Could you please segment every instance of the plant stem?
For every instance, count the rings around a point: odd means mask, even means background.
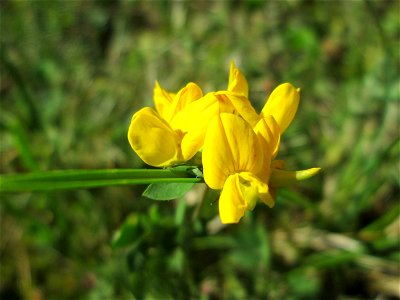
[[[0,176],[0,192],[19,192],[60,190],[71,189],[92,188],[110,186],[121,186],[141,184],[162,183],[168,182],[185,183],[195,183],[202,182],[202,178],[192,178],[189,173],[184,170],[164,169],[108,169],[106,170],[73,170],[38,172],[23,174],[18,174],[4,175]]]

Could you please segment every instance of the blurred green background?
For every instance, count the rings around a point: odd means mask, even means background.
[[[298,169],[321,166],[322,173],[294,188],[280,190],[276,206],[272,210],[260,204],[238,224],[224,227],[217,224],[217,194],[206,191],[201,184],[178,201],[158,202],[141,197],[144,186],[119,187],[61,192],[1,194],[0,299],[395,299],[399,297],[400,230],[399,179],[399,69],[400,1],[238,1],[1,1],[1,83],[0,144],[1,174],[57,169],[136,168],[145,167],[130,148],[126,136],[131,115],[141,107],[152,105],[152,92],[155,80],[170,91],[176,91],[190,81],[196,82],[206,91],[226,89],[230,61],[234,60],[249,80],[251,101],[260,110],[267,96],[278,83],[289,82],[302,89],[301,102],[296,118],[283,137],[279,157],[287,161],[288,169]],[[200,208],[199,201],[204,195],[205,201]]]

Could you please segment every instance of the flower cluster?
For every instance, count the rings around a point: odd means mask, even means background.
[[[134,114],[128,131],[128,139],[132,148],[146,164],[157,167],[166,167],[187,162],[198,153],[202,153],[202,165],[205,183],[212,189],[220,189],[219,210],[222,223],[237,223],[247,210],[252,210],[259,199],[271,208],[275,202],[275,192],[277,187],[291,184],[296,181],[308,178],[316,174],[321,169],[315,168],[299,171],[285,171],[283,161],[275,160],[278,153],[281,136],[293,119],[299,104],[300,90],[289,83],[281,84],[273,90],[260,114],[255,111],[248,97],[248,84],[246,78],[235,65],[231,63],[228,86],[226,90],[204,94],[199,86],[191,82],[175,94],[167,91],[156,82],[154,90],[154,101],[156,109],[145,107]]]

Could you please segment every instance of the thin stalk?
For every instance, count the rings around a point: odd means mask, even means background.
[[[202,181],[202,178],[192,178],[189,173],[184,170],[164,169],[108,169],[106,170],[75,170],[55,171],[39,172],[24,174],[18,174],[4,175],[0,176],[0,192],[20,192],[61,190],[70,189],[83,189],[110,186],[124,186],[129,185],[173,182],[180,183],[197,183]]]

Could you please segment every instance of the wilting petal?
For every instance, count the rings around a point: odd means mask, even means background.
[[[161,118],[152,108],[147,107],[142,109],[133,115],[128,132],[128,139],[132,148],[145,163],[155,167],[167,166],[182,161],[179,145],[180,143],[180,137],[169,125],[166,121]]]
[[[171,106],[174,98],[175,96],[176,95],[168,92],[159,85],[158,81],[156,81],[155,86],[153,92],[153,100],[157,111],[160,115],[163,119],[167,118],[165,117],[170,115]]]
[[[248,83],[245,77],[235,65],[233,61],[232,61],[230,66],[230,70],[228,87],[228,91],[235,92],[242,94],[246,97],[248,97]]]
[[[203,155],[203,168],[205,180],[208,186],[214,189],[221,189],[225,181],[229,175],[239,172],[250,172],[256,174],[261,169],[263,161],[263,155],[261,151],[261,147],[257,137],[248,123],[238,116],[232,114],[224,113],[214,117],[209,126],[205,137]]]
[[[275,88],[266,103],[262,111],[262,116],[272,115],[277,122],[279,126],[281,135],[285,131],[293,119],[298,107],[300,95],[300,89],[295,88],[294,86],[289,83],[284,83]]]
[[[245,200],[242,195],[240,187],[239,178],[239,174],[238,173],[231,175],[227,178],[220,196],[219,201],[219,211],[221,222],[225,224],[230,223],[238,223],[241,218],[244,214],[248,206]]]
[[[296,182],[310,178],[318,173],[322,169],[320,168],[310,168],[310,169],[295,171],[289,171],[277,169],[272,169],[270,180],[270,184],[275,187],[289,186],[295,184]]]

